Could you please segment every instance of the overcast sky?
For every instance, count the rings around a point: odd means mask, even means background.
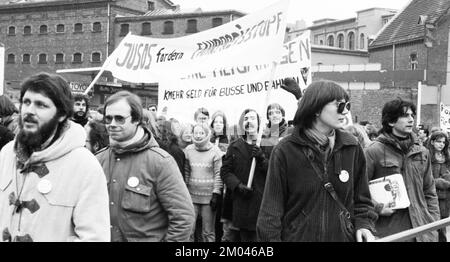
[[[312,25],[312,21],[324,18],[328,18],[343,19],[356,17],[356,11],[362,10],[374,7],[390,8],[395,9],[401,9],[411,0],[291,0],[288,18],[288,22],[291,23],[301,19],[305,20],[308,26]],[[226,9],[232,9],[248,13],[254,12],[277,2],[279,0],[170,0],[174,3],[180,5],[181,9],[189,9],[201,7],[203,11],[223,10]]]

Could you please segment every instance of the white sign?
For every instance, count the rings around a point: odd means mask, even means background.
[[[278,57],[285,33],[287,15],[286,15],[290,0],[284,0],[253,14],[248,15],[215,28],[198,33],[178,38],[167,39],[143,37],[128,34],[105,62],[103,69],[112,72],[113,76],[119,79],[135,83],[155,83],[162,79],[177,77],[204,72],[211,74],[223,68],[229,68],[237,66],[258,65],[271,63]]]
[[[440,105],[441,112],[440,113],[440,127],[448,132],[450,132],[450,106],[447,106],[442,103]]]
[[[4,91],[4,80],[5,62],[5,50],[4,46],[0,43],[0,95],[3,95]]]
[[[241,113],[248,108],[255,109],[260,113],[260,117],[266,118],[265,97],[269,86],[273,86],[269,103],[279,103],[285,110],[285,120],[293,120],[297,107],[297,101],[294,95],[280,88],[284,79],[288,77],[295,79],[303,91],[311,81],[311,56],[310,35],[307,31],[301,36],[283,45],[282,53],[279,57],[274,80],[270,79],[271,75],[271,64],[257,65],[237,66],[226,69],[214,70],[212,74],[200,73],[177,79],[175,78],[161,81],[159,87],[158,108],[161,110],[167,106],[167,117],[173,117],[183,122],[194,122],[194,112],[201,107],[205,107],[212,114],[218,110],[223,111],[227,117],[228,123],[236,124]],[[265,55],[262,50],[261,56]]]

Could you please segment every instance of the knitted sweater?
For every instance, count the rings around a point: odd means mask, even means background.
[[[194,144],[188,146],[185,150],[186,159],[185,170],[185,180],[193,202],[197,204],[209,204],[213,193],[221,194],[223,184],[220,175],[220,170],[222,163],[222,154],[223,154],[219,148],[209,143],[209,145],[203,149],[196,148]]]

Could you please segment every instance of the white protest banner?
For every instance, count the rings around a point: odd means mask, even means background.
[[[208,109],[211,114],[218,110],[224,111],[229,123],[236,124],[241,113],[248,107],[257,110],[261,117],[266,118],[265,97],[269,86],[272,86],[269,103],[279,103],[285,110],[285,120],[292,120],[297,109],[297,101],[294,96],[281,88],[284,78],[295,78],[303,91],[311,81],[311,50],[309,32],[305,32],[302,36],[282,45],[282,52],[277,60],[278,64],[273,81],[270,79],[272,64],[237,66],[225,69],[215,70],[210,74],[204,73],[192,74],[180,79],[174,78],[159,82],[159,91],[158,106],[160,110],[167,107],[167,117],[173,117],[183,122],[194,122],[194,113],[197,108],[204,107]],[[261,49],[261,56],[265,55],[265,51]]]
[[[135,83],[156,83],[160,80],[200,72],[211,72],[215,69],[226,68],[237,66],[244,66],[250,63],[254,65],[271,63],[278,55],[278,50],[283,40],[286,26],[286,14],[290,0],[283,0],[271,6],[218,27],[195,34],[178,38],[165,39],[136,36],[128,34],[105,62],[102,69],[112,72],[113,76],[122,80]]]
[[[5,62],[5,47],[0,42],[0,95],[3,95],[4,91],[4,80]]]
[[[440,110],[440,127],[444,130],[448,132],[450,132],[450,106],[447,106],[442,103],[440,105],[441,112]]]

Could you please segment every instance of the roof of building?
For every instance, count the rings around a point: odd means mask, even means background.
[[[419,16],[427,16],[426,24],[427,23],[435,24],[444,14],[446,14],[450,7],[450,0],[411,0],[409,4],[388,23],[380,32],[376,38],[368,48],[372,48],[401,43],[414,41],[423,38],[425,34],[425,26],[418,24]]]

